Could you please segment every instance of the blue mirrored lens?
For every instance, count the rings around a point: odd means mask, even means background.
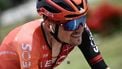
[[[85,22],[86,24],[86,16],[83,16],[79,18],[68,22],[63,25],[65,30],[70,31],[72,31],[78,29],[80,25],[84,25]]]

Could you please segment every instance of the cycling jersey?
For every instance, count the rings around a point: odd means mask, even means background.
[[[53,64],[52,61],[52,51],[48,44],[44,34],[44,31],[42,27],[41,26],[41,19],[37,19],[39,20],[32,21],[16,28],[7,35],[3,41],[0,47],[0,69],[52,69],[60,64],[68,55],[74,48],[75,47],[68,44],[62,44],[62,47],[60,53],[57,58],[55,62]],[[96,69],[105,69],[107,66],[104,62],[97,47],[94,42],[93,39],[89,30],[86,25],[82,37],[82,44],[78,46],[79,48],[83,53],[85,57],[89,64],[90,64],[91,68]]]

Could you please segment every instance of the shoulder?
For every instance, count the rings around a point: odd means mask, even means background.
[[[31,58],[36,59],[41,55],[37,55],[41,52],[39,51],[43,48],[40,48],[40,45],[44,43],[43,35],[41,31],[40,24],[41,26],[41,21],[43,21],[39,19],[37,20],[36,20],[29,22],[14,29],[6,36],[0,47],[0,51],[5,50],[13,51],[23,57],[21,59],[26,57],[27,54],[27,56],[30,55],[28,56],[33,55],[35,56]]]
[[[41,21],[43,20],[39,19],[37,20],[35,20],[27,23],[21,26],[20,31],[19,29],[18,34],[17,32],[14,40],[14,42],[15,42],[23,43],[32,44],[32,41],[35,40],[36,42],[37,39],[35,38],[39,36],[37,35],[40,34],[41,29],[40,31],[41,27],[40,29],[41,25],[40,27],[41,24]]]
[[[9,33],[4,39],[2,43],[3,44],[17,43],[20,42],[20,43],[23,42],[30,42],[32,38],[35,31],[40,27],[41,23],[43,20],[42,19],[38,19],[33,21],[32,21],[24,24],[18,27],[17,27],[11,31]],[[39,32],[38,30],[37,34]]]

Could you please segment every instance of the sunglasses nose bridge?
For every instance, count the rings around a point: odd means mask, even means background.
[[[84,26],[85,24],[85,17],[81,17],[81,18],[67,22],[68,23],[63,24],[65,30],[69,31],[73,31],[79,29],[80,26]]]
[[[81,24],[79,24],[75,30],[78,30],[82,28],[84,26]]]

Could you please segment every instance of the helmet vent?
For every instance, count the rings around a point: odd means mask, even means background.
[[[81,7],[82,8],[84,9],[83,3],[81,3],[79,7],[79,11]]]
[[[70,5],[69,5],[63,0],[53,0],[56,4],[65,9],[69,11],[73,11],[75,10],[71,8]]]
[[[38,0],[37,7],[38,10],[39,8],[43,7],[47,10],[52,13],[57,13],[61,12],[61,11],[53,7],[44,0]]]
[[[55,7],[49,6],[43,6],[44,8],[48,10],[48,11],[53,13],[57,13],[62,12],[60,10],[53,8]]]

